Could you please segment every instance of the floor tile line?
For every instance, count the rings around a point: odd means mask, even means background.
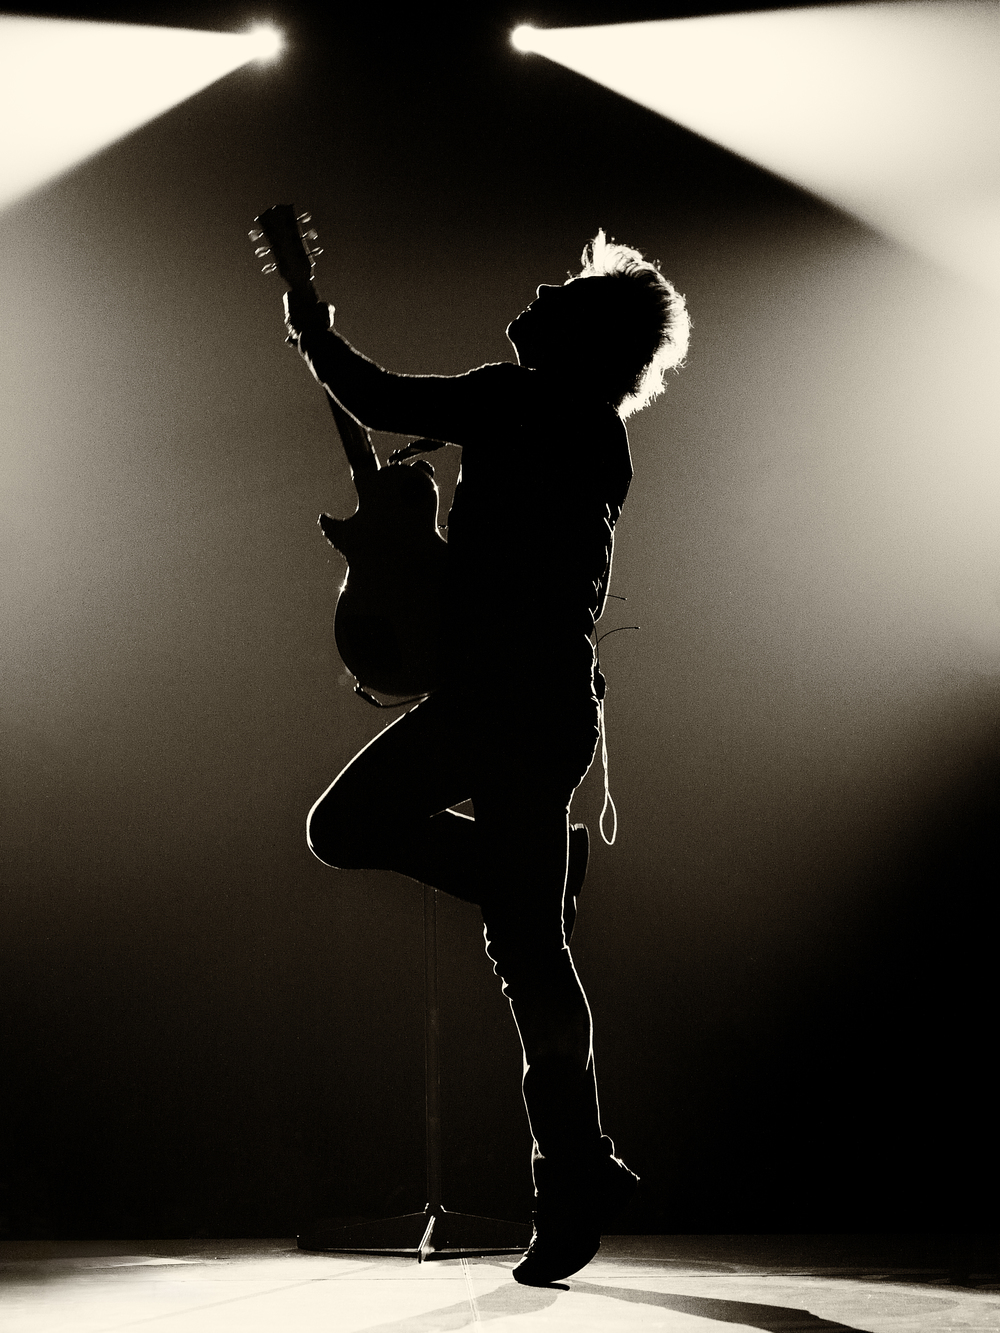
[[[464,1257],[461,1263],[474,1323],[479,1324],[482,1322],[476,1296],[469,1263]]]
[[[230,1304],[265,1297],[276,1293],[289,1291],[328,1280],[324,1277],[318,1276],[280,1285],[263,1291],[232,1297],[195,1306],[191,1306],[181,1310],[169,1311],[95,1329],[90,1333],[113,1333],[164,1319],[181,1317]]]

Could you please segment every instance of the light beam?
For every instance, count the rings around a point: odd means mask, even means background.
[[[281,35],[267,24],[239,34],[65,20],[0,16],[0,121],[7,129],[0,147],[0,208],[8,205],[246,63],[273,58],[282,47]]]
[[[537,52],[685,126],[821,196],[976,283],[1000,289],[1000,7],[992,0],[909,0],[903,3],[840,6],[549,30],[520,26],[511,36],[517,49]]]

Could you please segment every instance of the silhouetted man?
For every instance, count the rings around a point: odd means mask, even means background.
[[[599,734],[604,681],[595,668],[593,633],[606,599],[614,531],[633,474],[623,418],[649,402],[687,351],[688,325],[683,299],[652,263],[599,234],[584,252],[582,273],[560,286],[540,286],[536,298],[507,328],[519,363],[491,364],[453,378],[390,374],[364,357],[332,329],[332,308],[286,297],[287,323],[314,375],[343,408],[370,429],[428,437],[462,446],[462,472],[448,524],[449,557],[455,582],[454,646],[448,679],[430,697],[390,725],[351,761],[309,813],[308,840],[315,855],[330,867],[391,869],[481,906],[488,952],[509,999],[524,1051],[524,1098],[534,1143],[535,1227],[530,1247],[513,1272],[521,1283],[548,1283],[576,1272],[597,1253],[602,1227],[631,1197],[637,1182],[601,1130],[592,1049],[592,1017],[568,948],[589,845],[586,827],[567,823],[571,797],[593,760]],[[474,819],[449,809],[471,797]]]

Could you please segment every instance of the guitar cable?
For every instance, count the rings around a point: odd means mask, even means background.
[[[606,845],[613,846],[617,838],[618,822],[616,805],[610,791],[605,704],[607,682],[600,668],[599,647],[602,640],[612,634],[629,630],[641,630],[640,625],[617,627],[598,636],[595,642],[595,690],[598,700],[598,721],[600,737],[604,787],[604,800],[598,825],[602,839]],[[605,823],[609,810],[612,818],[610,838],[605,831]],[[626,598],[608,594],[624,602]]]

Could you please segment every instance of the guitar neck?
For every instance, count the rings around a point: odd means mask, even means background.
[[[251,241],[266,240],[267,246],[256,250],[257,257],[273,256],[273,261],[265,266],[265,272],[277,271],[286,283],[291,293],[301,301],[319,305],[319,297],[312,279],[314,258],[322,251],[307,248],[305,240],[316,241],[316,231],[302,233],[299,224],[310,222],[309,214],[297,216],[293,205],[286,204],[272,206],[254,220],[259,229],[250,233]],[[326,397],[354,478],[379,471],[379,463],[371,442],[369,432],[338,404],[327,390]]]
[[[372,444],[369,432],[341,407],[328,391],[324,390],[326,399],[335,423],[348,463],[354,476],[377,472],[380,466]],[[320,299],[313,282],[309,279],[308,283],[296,283],[292,288],[297,294],[318,304]]]
[[[326,397],[348,462],[354,476],[377,472],[380,466],[372,445],[369,432],[338,404],[327,390]]]

